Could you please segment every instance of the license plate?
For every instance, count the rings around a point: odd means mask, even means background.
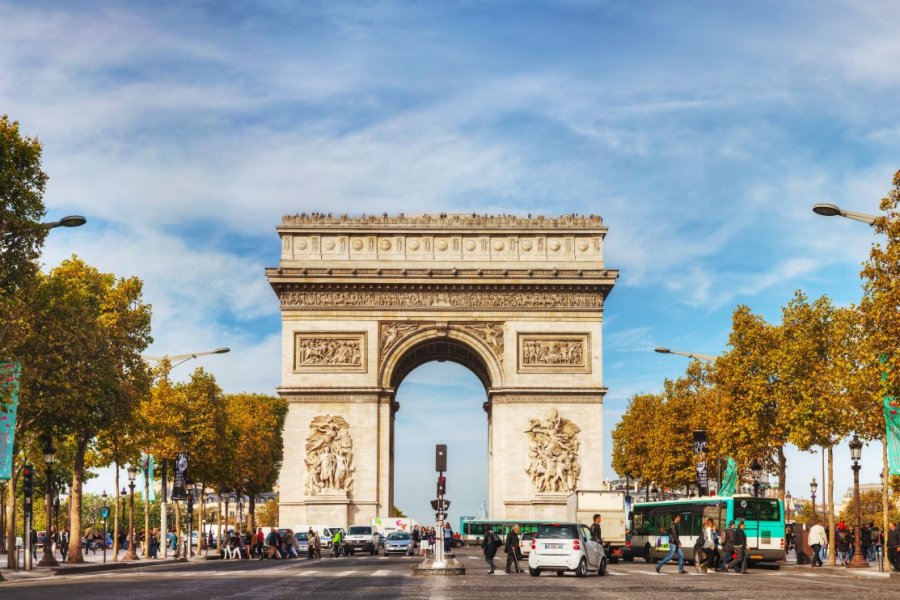
[[[750,559],[755,560],[763,560],[765,556],[761,555],[750,555]]]
[[[564,545],[560,544],[544,544],[545,549],[562,549]]]

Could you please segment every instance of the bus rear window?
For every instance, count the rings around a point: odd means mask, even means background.
[[[781,519],[780,510],[778,501],[773,499],[742,499],[734,498],[734,517],[736,520],[755,521],[777,521]]]

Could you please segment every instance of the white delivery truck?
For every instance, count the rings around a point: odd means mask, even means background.
[[[601,518],[601,530],[603,546],[610,562],[614,563],[623,558],[630,559],[630,554],[626,551],[622,552],[630,542],[628,534],[627,518],[630,508],[627,504],[627,492],[623,490],[577,490],[568,494],[567,499],[567,520],[576,522],[589,526],[593,523],[593,514],[599,514]]]

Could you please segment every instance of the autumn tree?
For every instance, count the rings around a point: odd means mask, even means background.
[[[225,396],[229,425],[237,432],[237,440],[233,460],[234,489],[239,493],[247,494],[249,498],[248,526],[252,530],[255,526],[255,499],[258,494],[271,490],[279,476],[283,454],[283,430],[288,408],[287,403],[284,399],[260,394],[240,393]]]
[[[869,372],[870,379],[882,375],[881,386],[871,404],[872,414],[883,408],[883,398],[900,398],[900,284],[900,191],[900,170],[893,177],[893,187],[880,203],[880,208],[883,212],[873,225],[876,233],[886,236],[886,243],[874,243],[862,272],[864,292],[860,305],[865,333],[865,340],[860,357],[861,362],[871,365],[879,371],[878,376],[873,372]],[[900,440],[888,435],[886,424],[882,419],[880,430],[883,447],[884,470],[889,471],[888,450],[892,449],[896,457],[900,457]],[[883,518],[887,518],[889,510],[887,493],[882,498]]]
[[[637,394],[630,399],[626,410],[612,432],[612,467],[621,476],[640,481],[642,486],[648,488],[654,480],[656,473],[648,459],[654,451],[652,444],[652,432],[657,414],[661,415],[663,411],[663,400],[660,394]]]
[[[71,436],[75,444],[72,485],[70,495],[70,547],[67,562],[83,562],[81,551],[82,523],[81,497],[86,468],[85,458],[98,433],[111,427],[118,419],[133,409],[149,385],[148,372],[140,354],[150,342],[150,307],[141,301],[141,281],[136,278],[117,278],[111,274],[101,273],[76,257],[65,261],[43,278],[34,302],[34,311],[28,343],[32,346],[30,372],[37,375],[25,379],[28,393],[38,399],[46,421],[58,434]]]
[[[788,439],[789,427],[784,411],[785,401],[777,392],[778,366],[774,351],[780,344],[781,328],[768,323],[763,317],[753,314],[749,307],[741,305],[734,310],[727,351],[716,360],[713,378],[715,383],[717,403],[711,412],[711,443],[722,456],[731,456],[742,467],[747,468],[754,461],[758,461],[766,470],[775,472],[779,479],[779,493],[783,498],[787,464],[784,449]]]

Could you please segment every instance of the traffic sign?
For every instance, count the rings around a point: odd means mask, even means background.
[[[102,519],[108,519],[110,515],[110,508],[107,506],[102,506],[99,510],[99,514]]]

